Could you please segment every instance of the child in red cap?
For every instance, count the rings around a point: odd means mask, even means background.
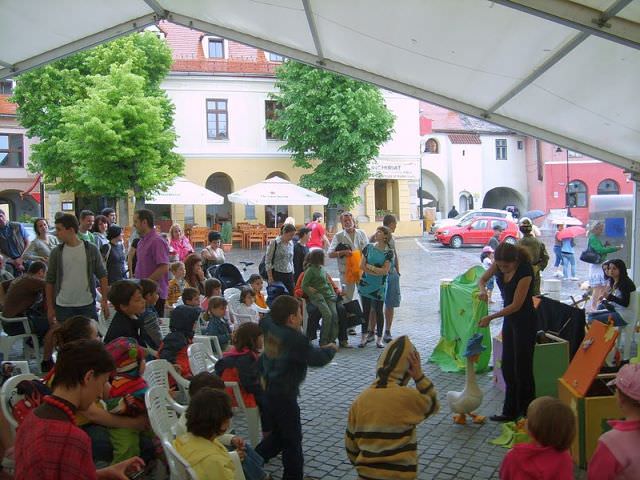
[[[640,444],[640,364],[624,365],[618,373],[616,379],[608,384],[615,386],[618,405],[625,418],[621,421],[609,421],[612,429],[600,436],[597,448],[588,466],[588,480],[605,480],[614,479],[623,480],[640,478],[640,456],[637,451]]]

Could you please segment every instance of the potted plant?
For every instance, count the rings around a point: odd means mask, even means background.
[[[232,234],[232,227],[230,222],[223,222],[220,233],[222,240],[222,248],[224,252],[229,252],[232,248],[232,240],[231,242]]]

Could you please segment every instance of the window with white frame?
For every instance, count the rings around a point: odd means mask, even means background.
[[[209,38],[207,42],[207,46],[208,58],[225,58],[224,49],[224,40],[220,38]]]
[[[574,180],[569,183],[567,191],[567,206],[572,208],[577,207],[587,207],[587,203],[588,193],[587,187],[585,183],[579,180]]]
[[[496,155],[496,160],[507,160],[507,139],[496,139],[495,141]]]
[[[568,157],[574,158],[578,157],[582,157],[583,156],[581,153],[570,150],[568,150]]]
[[[10,79],[3,79],[5,80],[0,80],[0,94],[5,95],[12,95],[13,93],[14,84],[12,80]]]
[[[227,99],[207,99],[206,103],[207,125],[207,138],[217,140],[224,140],[228,139],[228,120]]]
[[[0,168],[21,168],[24,166],[23,151],[23,135],[19,134],[12,134],[0,133]]]
[[[285,58],[284,56],[277,54],[269,52],[269,61],[274,62],[284,62]]]

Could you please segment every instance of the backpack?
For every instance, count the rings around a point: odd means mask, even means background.
[[[258,271],[260,275],[264,280],[268,280],[268,275],[266,269],[266,253],[264,254],[260,262],[258,267]],[[274,239],[275,245],[274,250],[271,259],[271,263],[273,264],[278,244]]]
[[[44,397],[52,393],[48,386],[39,380],[23,380],[16,385],[16,390],[10,397],[9,402],[12,413],[19,426],[29,413],[41,404]]]

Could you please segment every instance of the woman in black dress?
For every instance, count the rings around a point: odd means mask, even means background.
[[[491,416],[491,420],[501,422],[510,421],[525,416],[529,404],[535,397],[535,388],[533,372],[533,360],[537,326],[536,317],[532,300],[533,272],[528,251],[521,247],[502,242],[495,251],[493,264],[484,274],[479,281],[480,299],[487,301],[486,284],[494,274],[504,301],[504,308],[481,319],[479,325],[486,328],[493,319],[504,317],[502,332],[503,341],[502,370],[506,386],[506,391],[502,414]]]

